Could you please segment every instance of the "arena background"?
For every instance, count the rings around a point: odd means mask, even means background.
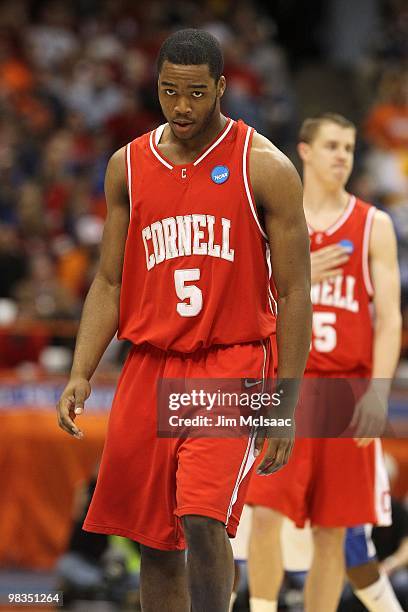
[[[105,212],[103,182],[106,165],[112,152],[162,121],[156,95],[155,57],[162,40],[175,29],[192,26],[209,30],[221,41],[224,50],[227,89],[222,112],[234,118],[242,118],[272,140],[298,165],[295,148],[297,130],[303,117],[330,110],[343,113],[360,127],[351,191],[391,214],[399,241],[404,327],[403,350],[391,403],[391,417],[403,424],[408,418],[408,70],[408,4],[402,0],[276,0],[266,3],[219,0],[197,2],[181,1],[82,0],[42,2],[17,0],[0,3],[0,509],[0,601],[5,604],[7,592],[40,592],[63,587],[72,600],[97,597],[123,603],[97,604],[95,609],[125,609],[124,600],[137,605],[138,561],[137,550],[119,539],[84,543],[74,524],[86,506],[87,487],[96,470],[115,380],[128,347],[113,341],[94,377],[94,391],[81,422],[86,437],[81,441],[70,438],[56,427],[55,404],[69,369],[82,303],[94,275]],[[408,493],[408,444],[402,438],[384,441],[393,477],[393,496],[403,503]],[[289,585],[281,609],[301,610],[298,592]],[[235,609],[245,610],[245,595],[241,593]],[[408,537],[407,517],[399,532]],[[402,578],[402,588],[408,589],[408,570]],[[349,601],[342,610],[361,610]]]

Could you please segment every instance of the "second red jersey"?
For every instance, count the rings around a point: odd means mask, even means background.
[[[270,276],[269,248],[266,236],[258,220],[249,175],[249,159],[253,130],[242,122],[229,119],[222,131],[193,163],[175,165],[161,153],[159,143],[164,126],[135,140],[127,146],[127,169],[131,216],[125,252],[120,305],[119,337],[129,339],[135,344],[149,343],[164,350],[174,350],[187,353],[219,344],[228,345],[259,340],[269,337],[275,326],[273,299],[269,288]]]
[[[373,290],[369,270],[369,241],[373,218],[376,208],[350,195],[348,206],[339,220],[325,231],[319,231],[309,228],[312,252],[330,245],[339,244],[346,248],[350,256],[348,261],[342,265],[342,273],[334,277],[313,285],[311,295],[313,306],[313,329],[312,344],[306,370],[316,375],[327,372],[334,374],[352,372],[358,375],[365,376],[370,373],[372,366],[373,338],[372,311],[371,305]]]

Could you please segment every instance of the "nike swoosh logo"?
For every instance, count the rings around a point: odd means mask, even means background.
[[[250,383],[251,379],[245,379],[244,382],[244,387],[246,388],[250,388],[252,387],[263,383],[263,381],[262,379],[251,382]]]

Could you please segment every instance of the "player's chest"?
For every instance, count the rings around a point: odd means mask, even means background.
[[[135,203],[139,218],[145,221],[151,221],[155,218],[162,218],[169,216],[200,214],[231,217],[239,215],[245,196],[245,190],[242,175],[230,165],[214,162],[216,163],[197,168],[190,164],[183,166],[178,166],[168,171],[151,171],[146,173],[141,187],[136,194]]]

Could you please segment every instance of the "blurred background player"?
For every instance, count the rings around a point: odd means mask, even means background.
[[[166,123],[118,150],[108,164],[105,182],[108,215],[103,235],[100,265],[85,302],[70,379],[58,404],[59,425],[69,434],[81,439],[84,435],[74,422],[90,393],[90,379],[114,333],[133,342],[116,391],[96,487],[84,525],[86,531],[125,536],[141,543],[141,601],[144,612],[155,611],[165,605],[169,611],[226,612],[229,603],[233,576],[232,552],[227,535],[234,537],[242,509],[258,436],[252,433],[246,437],[158,437],[160,413],[158,382],[164,379],[213,378],[271,378],[273,370],[269,339],[276,323],[269,298],[269,255],[274,267],[276,284],[280,295],[280,319],[277,330],[280,359],[278,374],[283,380],[302,376],[309,348],[311,323],[310,272],[307,229],[303,212],[301,183],[292,163],[266,139],[242,122],[223,117],[219,106],[226,86],[221,49],[216,39],[205,31],[189,29],[176,32],[163,43],[158,56],[158,95]],[[258,469],[266,474],[280,468],[289,458],[294,439],[267,439],[265,456]],[[290,394],[286,406],[294,408],[297,399]],[[257,217],[256,205],[263,217],[265,230]],[[163,406],[168,420],[168,397]]]
[[[312,286],[313,318],[313,340],[307,367],[307,376],[368,379],[372,381],[357,402],[351,424],[356,439],[297,439],[291,461],[282,473],[267,481],[254,474],[248,494],[248,503],[255,506],[249,552],[249,577],[253,612],[277,609],[277,598],[283,572],[279,539],[282,518],[285,514],[301,527],[309,518],[313,527],[314,557],[305,588],[305,607],[308,612],[330,612],[336,610],[343,582],[345,528],[365,523],[389,522],[385,480],[383,484],[384,498],[378,499],[379,476],[385,476],[379,442],[370,439],[382,433],[385,423],[387,396],[399,355],[401,326],[398,265],[394,232],[389,216],[349,194],[344,188],[352,169],[356,134],[354,125],[342,116],[326,114],[314,119],[307,119],[302,125],[298,150],[304,166],[304,206],[310,234],[312,252],[317,252],[314,263],[315,276],[321,280]],[[380,593],[389,610],[396,600],[388,587]],[[341,397],[339,408],[335,408],[335,397],[323,397],[329,411],[343,408]],[[375,385],[378,378],[383,379],[380,389]],[[374,325],[371,314],[371,303],[375,311]]]

